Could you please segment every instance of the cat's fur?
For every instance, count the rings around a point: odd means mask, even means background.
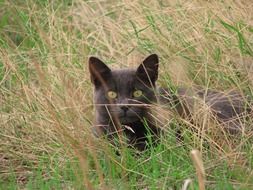
[[[90,57],[89,62],[89,68],[91,76],[91,80],[95,88],[94,92],[95,114],[95,123],[93,129],[96,136],[101,136],[105,135],[110,139],[117,135],[122,131],[128,139],[128,143],[140,150],[145,149],[148,141],[147,134],[151,134],[151,140],[155,141],[160,133],[160,129],[155,125],[153,120],[150,116],[151,109],[150,105],[157,102],[156,92],[158,93],[159,101],[163,104],[169,104],[169,109],[173,108],[181,117],[192,120],[194,113],[199,105],[201,99],[210,109],[210,111],[217,121],[222,124],[227,131],[234,134],[239,132],[242,128],[240,120],[240,116],[247,114],[252,111],[245,104],[245,98],[237,92],[233,91],[228,93],[211,90],[206,90],[200,87],[188,88],[179,88],[176,95],[167,89],[160,88],[156,91],[156,81],[158,77],[158,56],[154,53],[145,59],[136,70],[123,69],[119,70],[112,70],[104,63],[96,57]],[[115,91],[118,95],[116,99],[109,99],[106,94],[111,90]],[[142,90],[143,96],[136,98],[133,97],[134,90]]]
[[[241,122],[252,115],[252,110],[249,99],[237,91],[233,90],[232,91],[224,92],[202,88],[198,86],[188,88],[183,88],[181,87],[177,89],[176,95],[172,93],[167,89],[159,88],[160,94],[160,100],[163,104],[167,104],[171,108],[173,108],[182,118],[195,122],[192,120],[205,117],[209,114],[213,121],[215,120],[223,126],[224,130],[231,134],[237,134],[243,131],[244,124],[245,123]]]
[[[128,143],[140,150],[145,149],[148,141],[147,135],[150,134],[153,141],[158,138],[154,138],[159,134],[159,129],[154,124],[149,114],[150,110],[149,105],[157,101],[154,90],[156,87],[155,83],[158,77],[158,57],[156,54],[152,54],[143,61],[136,70],[126,69],[116,70],[112,70],[108,67],[100,59],[93,57],[89,57],[89,68],[91,76],[91,80],[95,88],[94,92],[95,114],[95,123],[93,129],[94,133],[98,136],[106,135],[110,138],[117,136],[123,129],[123,133],[128,139]],[[112,99],[107,96],[107,91],[113,91],[117,93],[117,98]],[[137,98],[133,97],[133,92],[136,90],[140,90],[144,93],[142,96]]]

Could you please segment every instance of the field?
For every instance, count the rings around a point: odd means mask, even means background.
[[[158,85],[171,87],[199,85],[208,88],[224,91],[234,89],[253,99],[253,2],[249,0],[222,0],[212,1],[196,0],[190,1],[182,0],[116,1],[54,0],[26,0],[22,1],[0,0],[0,189],[108,189],[123,190],[127,189],[146,190],[199,189],[199,182],[193,162],[190,155],[191,150],[198,149],[202,156],[206,178],[205,183],[206,189],[229,190],[235,189],[242,190],[253,189],[253,145],[252,122],[248,121],[245,132],[231,137],[223,132],[217,136],[203,132],[210,124],[202,117],[201,126],[194,125],[177,117],[168,108],[169,116],[164,119],[164,134],[159,145],[141,153],[137,153],[133,150],[123,146],[119,148],[120,157],[114,147],[104,140],[92,137],[91,128],[94,114],[93,101],[93,87],[91,83],[88,68],[88,57],[92,55],[100,58],[113,68],[137,67],[147,55],[157,53],[160,59],[159,78]],[[184,133],[184,143],[178,143],[175,135],[180,122]],[[159,112],[157,117],[163,117],[163,112]],[[197,128],[197,133],[190,129]],[[216,128],[221,127],[215,123]]]

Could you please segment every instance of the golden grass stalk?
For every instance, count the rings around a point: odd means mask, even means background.
[[[198,150],[192,150],[190,153],[194,166],[195,167],[198,180],[199,188],[201,190],[205,190],[205,172],[203,163],[201,154],[200,153]]]

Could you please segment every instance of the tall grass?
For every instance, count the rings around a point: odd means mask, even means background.
[[[252,132],[237,136],[232,139],[223,134],[219,139],[207,133],[202,139],[190,129],[199,127],[170,114],[170,118],[159,113],[157,117],[164,117],[164,127],[165,133],[159,145],[139,154],[123,146],[117,150],[105,141],[92,137],[91,130],[93,118],[92,89],[87,68],[87,58],[93,54],[106,61],[110,66],[115,68],[136,67],[144,57],[151,53],[158,53],[160,58],[159,84],[165,86],[190,86],[196,84],[208,88],[222,90],[235,89],[252,98],[253,72],[253,33],[252,12],[253,4],[250,0],[201,1],[172,1],[84,1],[80,0],[48,1],[27,1],[0,0],[0,189],[151,189],[181,189],[185,180],[192,181],[187,189],[198,189],[198,182],[190,155],[191,150],[197,148],[201,150],[206,176],[206,189],[253,189],[253,161]],[[175,135],[180,123],[184,132],[184,143],[177,143]],[[201,126],[208,127],[208,123],[204,119]],[[249,122],[248,127],[253,125]]]

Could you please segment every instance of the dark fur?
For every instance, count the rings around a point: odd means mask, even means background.
[[[207,106],[209,106],[211,112],[213,116],[219,123],[223,125],[225,130],[232,134],[237,134],[242,131],[243,126],[242,125],[243,118],[247,118],[252,114],[252,110],[250,105],[246,103],[250,101],[246,97],[242,96],[239,92],[235,91],[223,92],[208,89],[208,90],[204,89],[200,87],[195,87],[191,88],[178,88],[176,95],[167,89],[160,89],[160,100],[165,104],[169,104],[169,106],[174,108],[174,109],[180,116],[189,120],[192,120],[192,117],[194,109],[194,104],[196,104],[198,100],[204,101]]]
[[[146,149],[148,131],[154,136],[157,136],[159,132],[159,128],[155,127],[149,115],[150,110],[149,105],[156,101],[156,97],[154,91],[156,82],[158,75],[158,56],[154,54],[146,58],[140,66],[135,70],[122,69],[120,70],[112,70],[101,61],[93,56],[89,60],[89,68],[91,75],[91,80],[95,86],[94,95],[94,100],[96,112],[94,129],[94,133],[98,136],[108,135],[106,136],[110,138],[118,135],[117,133],[123,130],[125,135],[128,139],[128,143],[134,146],[140,150]],[[113,100],[107,97],[106,95],[109,90],[117,91],[118,97]],[[136,98],[133,97],[133,92],[138,89],[143,91],[143,96]],[[146,121],[147,126],[144,125]]]
[[[157,101],[155,94],[156,84],[155,84],[158,77],[158,55],[152,54],[144,60],[136,70],[123,69],[119,70],[112,70],[108,67],[100,60],[94,57],[90,57],[89,62],[89,68],[91,76],[91,80],[95,87],[94,94],[94,100],[96,112],[95,123],[93,129],[96,136],[106,136],[110,139],[114,138],[122,130],[124,134],[128,139],[128,144],[134,146],[140,150],[145,149],[148,141],[147,135],[150,131],[152,141],[155,141],[161,130],[156,126],[150,116],[150,105]],[[179,88],[176,95],[167,89],[159,89],[159,101],[163,104],[169,104],[169,107],[174,109],[181,117],[191,119],[193,109],[196,97],[205,101],[217,121],[224,125],[228,132],[232,134],[238,133],[241,129],[240,117],[251,112],[251,108],[247,107],[245,97],[234,91],[227,93],[195,87],[190,89],[183,88]],[[108,99],[106,95],[110,89],[118,93],[117,99],[113,100]],[[144,96],[135,99],[132,94],[135,89],[143,90]],[[145,121],[147,126],[144,125]]]

